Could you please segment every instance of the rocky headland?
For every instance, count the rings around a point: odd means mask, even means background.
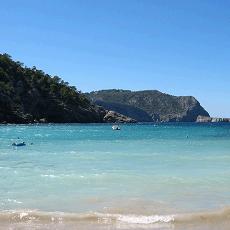
[[[198,116],[204,116],[209,117],[209,113],[205,110],[195,98],[191,96],[174,96],[160,92],[156,90],[133,91],[127,90],[102,90],[85,94],[92,102],[96,104],[104,107],[105,109],[112,110],[132,118],[140,122],[195,122]]]
[[[0,123],[6,124],[9,123],[105,123],[109,122],[114,123],[155,122],[229,122],[229,119],[211,118],[207,112],[193,96],[175,96],[163,93],[156,90],[133,91],[127,90],[102,90],[84,94],[57,76],[52,76],[45,73],[35,67],[29,68],[22,63],[14,60],[7,54],[0,54]]]

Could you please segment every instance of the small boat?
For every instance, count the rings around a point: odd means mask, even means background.
[[[25,142],[21,142],[19,143],[13,143],[12,146],[18,147],[25,146],[27,144]]]
[[[113,125],[112,128],[114,130],[121,130],[121,128],[117,125]]]

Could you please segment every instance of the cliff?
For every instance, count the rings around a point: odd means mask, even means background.
[[[187,122],[195,122],[199,115],[210,117],[208,113],[193,96],[174,96],[162,93],[156,90],[135,91],[123,90],[102,90],[85,94],[90,100],[98,105],[102,106],[106,109],[115,111],[119,113],[130,117],[140,122],[147,122],[151,121],[158,122],[172,122],[176,121]]]

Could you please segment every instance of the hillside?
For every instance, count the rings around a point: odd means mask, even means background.
[[[175,121],[192,122],[196,121],[197,117],[200,115],[205,116],[209,116],[208,112],[206,111],[194,97],[190,96],[182,96],[178,97],[162,93],[156,90],[135,91],[123,90],[102,90],[85,94],[88,98],[98,105],[102,105],[106,109],[113,110],[117,112],[125,115],[135,119],[141,122],[155,121],[170,122]]]
[[[121,123],[136,122],[133,119],[112,111],[108,111],[103,108],[93,104],[81,93],[74,87],[69,85],[57,76],[51,76],[38,69],[25,67],[22,63],[13,61],[11,57],[7,54],[0,54],[0,123],[32,123],[37,122],[70,123],[115,122],[123,122]]]
[[[67,82],[65,82],[56,76],[53,77],[35,68],[37,67],[29,68],[25,67],[22,63],[13,61],[9,55],[5,54],[0,54],[0,122],[17,123],[26,123],[40,120],[50,122],[101,122],[103,118],[103,114],[101,115],[101,110],[90,103],[81,93],[77,91],[75,87],[69,86]]]
[[[127,90],[105,90],[93,92],[84,95],[75,88],[57,76],[51,76],[36,68],[37,67],[29,68],[20,63],[15,61],[7,54],[0,54],[0,123],[24,123],[43,122],[66,123],[114,122],[132,122],[139,121],[143,122],[160,121],[196,121],[198,116],[210,116],[194,97],[178,97],[165,94],[155,90],[139,91],[134,92]]]

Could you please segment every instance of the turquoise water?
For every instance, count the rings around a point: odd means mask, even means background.
[[[121,131],[113,131],[110,125],[103,124],[83,125],[0,125],[0,211],[13,210],[36,210],[44,212],[87,213],[93,212],[144,215],[162,215],[178,213],[199,212],[217,210],[230,206],[230,124],[179,124],[147,124],[121,125]],[[26,147],[12,147],[12,143],[18,141],[17,137],[26,142]]]

